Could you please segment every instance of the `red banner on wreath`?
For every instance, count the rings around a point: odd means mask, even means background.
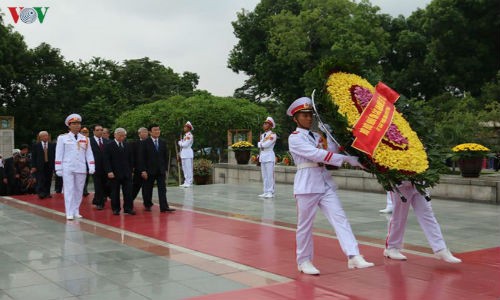
[[[395,109],[393,103],[400,97],[397,93],[381,82],[375,87],[375,92],[370,101],[361,114],[360,117],[354,127],[353,132],[355,139],[352,145],[355,148],[373,157],[374,153],[392,122]]]

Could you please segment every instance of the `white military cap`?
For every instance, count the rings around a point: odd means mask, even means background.
[[[275,123],[272,117],[268,116],[270,117],[267,117],[264,123],[266,123],[266,122],[270,124],[272,127],[273,128],[275,128]]]
[[[194,129],[190,121],[187,121],[185,125],[183,126],[186,126],[190,128],[192,131]]]
[[[82,121],[82,117],[78,114],[73,113],[75,114],[70,114],[65,120],[65,125],[68,126],[72,122],[80,122]]]
[[[302,97],[298,99],[297,99],[291,104],[287,110],[287,114],[288,116],[292,116],[296,113],[300,111],[301,112],[312,112],[312,101],[310,98],[306,97]]]
[[[20,154],[21,153],[20,149],[13,149],[12,151],[12,155]]]

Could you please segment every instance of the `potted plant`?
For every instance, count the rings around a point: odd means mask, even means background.
[[[483,161],[488,155],[491,150],[482,145],[474,143],[463,143],[465,144],[460,144],[452,148],[452,158],[458,162],[462,177],[479,177],[483,165]]]
[[[202,185],[207,184],[210,175],[212,171],[213,165],[211,161],[207,159],[201,158],[199,158],[194,160],[193,165],[193,178],[196,185]]]
[[[292,156],[288,153],[284,154],[281,160],[281,163],[286,166],[292,166],[294,165]]]
[[[240,141],[231,145],[232,150],[234,151],[236,160],[238,164],[248,164],[250,157],[251,150],[254,145],[247,141]]]

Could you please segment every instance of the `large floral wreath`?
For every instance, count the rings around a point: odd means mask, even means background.
[[[398,184],[405,180],[410,180],[422,193],[424,188],[434,185],[439,179],[438,173],[429,169],[428,158],[424,147],[417,135],[411,128],[409,124],[399,112],[395,111],[392,122],[377,148],[371,156],[348,146],[349,153],[360,156],[362,162],[367,167],[367,171],[376,175],[378,180],[386,190],[391,190]],[[345,122],[343,127],[336,126],[336,131],[340,130],[341,135],[347,135],[352,137],[352,129],[360,117],[363,110],[368,104],[372,97],[375,89],[368,81],[354,74],[337,72],[330,75],[326,85],[327,92],[332,103],[336,106],[338,115],[334,119],[342,118]]]

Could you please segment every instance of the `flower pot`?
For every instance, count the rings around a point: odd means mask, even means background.
[[[209,179],[209,175],[194,175],[193,178],[195,184],[198,185],[205,185],[207,184]]]
[[[237,162],[237,164],[248,164],[250,159],[250,150],[234,150],[235,158]]]
[[[482,169],[483,159],[482,157],[479,157],[475,158],[463,158],[458,160],[458,165],[461,172],[462,177],[476,178],[480,176],[480,173]]]

